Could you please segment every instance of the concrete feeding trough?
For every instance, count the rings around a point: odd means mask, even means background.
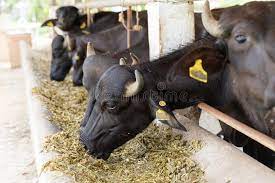
[[[20,55],[19,42],[23,40],[24,41],[28,42],[31,46],[31,34],[29,33],[23,33],[12,30],[1,30],[0,33],[0,37],[2,41],[1,40],[0,47],[1,49],[3,54],[1,54],[0,59],[1,60],[5,61],[9,61],[10,68],[15,69],[13,68],[17,68],[21,66],[20,59]]]
[[[51,152],[47,153],[43,152],[43,145],[45,138],[50,135],[54,134],[58,132],[58,128],[50,123],[47,119],[47,115],[49,115],[49,112],[38,98],[32,94],[32,88],[38,86],[31,64],[32,51],[29,45],[25,42],[21,42],[20,45],[21,55],[21,59],[23,67],[25,80],[27,101],[28,109],[29,123],[31,131],[31,136],[33,144],[34,153],[35,157],[36,167],[38,174],[38,178],[39,182],[44,183],[64,183],[73,182],[72,178],[64,176],[59,172],[41,172],[43,165],[49,160],[53,158],[58,154]]]
[[[186,133],[182,133],[184,139],[196,139],[201,140],[204,145],[202,149],[193,156],[193,157],[201,166],[205,173],[205,179],[209,182],[247,182],[256,183],[261,182],[272,183],[275,179],[275,175],[274,171],[261,164],[252,158],[248,156],[233,146],[201,128],[194,122],[189,120],[180,113],[183,113],[179,110],[176,115],[179,120],[184,123],[188,130]],[[37,86],[36,78],[31,64],[32,51],[26,43],[21,43],[21,54],[23,63],[24,73],[26,84],[29,114],[29,119],[34,147],[37,169],[39,176],[39,182],[51,183],[54,182],[73,182],[72,178],[65,176],[58,172],[41,172],[41,169],[44,163],[56,156],[56,154],[43,152],[43,143],[46,136],[51,135],[58,132],[58,128],[52,125],[47,119],[50,114],[37,97],[32,94],[32,88]]]

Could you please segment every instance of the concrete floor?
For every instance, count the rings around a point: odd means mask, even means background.
[[[37,182],[36,176],[35,161],[33,154],[31,138],[30,137],[30,131],[28,123],[26,98],[25,93],[23,73],[22,69],[16,69],[12,70],[7,68],[0,67],[0,117],[0,178],[0,182],[7,183],[28,183]]]

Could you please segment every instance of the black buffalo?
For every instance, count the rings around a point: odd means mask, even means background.
[[[220,103],[221,99],[216,98],[216,93],[220,93],[222,88],[222,84],[221,80],[226,61],[223,51],[219,50],[213,42],[208,40],[200,40],[173,53],[159,59],[154,62],[149,62],[132,66],[124,66],[116,65],[108,69],[101,77],[94,93],[94,97],[90,97],[88,107],[80,131],[80,139],[94,156],[100,158],[107,159],[112,151],[132,138],[143,130],[156,118],[172,127],[185,130],[185,129],[176,119],[172,112],[175,109],[189,107],[201,101],[209,102],[209,104],[216,105]],[[202,60],[202,66],[208,74],[207,83],[196,80],[190,77],[188,69],[196,63],[200,64]]]
[[[74,34],[77,32],[83,31],[83,33],[88,33],[97,32],[111,27],[115,24],[118,24],[118,13],[110,12],[100,12],[93,15],[93,19],[95,23],[96,22],[100,24],[98,25],[91,24],[88,28],[87,21],[87,15],[85,14],[81,15],[77,7],[71,6],[62,6],[56,10],[56,18],[54,19],[49,19],[45,21],[42,25],[42,27],[46,26],[50,27],[54,27],[57,32],[62,34],[66,33],[70,34]],[[104,24],[104,22],[108,22],[108,24]]]
[[[98,32],[93,34],[85,35],[77,37],[73,40],[72,40],[76,46],[74,51],[73,62],[73,81],[75,85],[82,85],[83,69],[83,64],[86,57],[86,51],[87,43],[90,42],[93,46],[97,54],[108,53],[111,55],[114,55],[123,51],[127,49],[127,31],[123,25],[119,24],[109,29]],[[131,46],[134,47],[139,46],[141,51],[136,54],[138,57],[142,57],[148,59],[148,52],[149,48],[148,41],[147,16],[147,11],[143,11],[139,13],[140,17],[140,24],[143,28],[139,31],[132,31],[131,35],[132,37],[131,42]],[[136,24],[136,19],[133,17],[133,24]],[[133,12],[134,16],[136,12]]]
[[[62,81],[63,81],[66,75],[70,70],[72,65],[72,61],[67,50],[67,44],[64,37],[60,35],[57,35],[53,40],[51,45],[52,51],[52,58],[51,65],[50,76],[51,80]]]
[[[118,13],[108,12],[101,12],[94,14],[93,18],[94,22],[87,28],[87,15],[81,15],[76,7],[69,6],[65,6],[57,9],[56,14],[57,19],[50,19],[44,22],[41,26],[47,26],[56,28],[58,34],[60,34],[57,39],[53,40],[52,45],[52,60],[50,78],[53,80],[60,81],[64,80],[65,77],[69,71],[68,67],[68,63],[72,63],[75,48],[76,46],[73,40],[83,35],[102,31],[112,27],[119,23],[118,20]],[[65,38],[65,43],[66,47],[62,48],[58,46],[64,41]],[[55,54],[61,52],[64,54]],[[61,39],[61,34],[64,39]]]
[[[237,119],[248,123],[248,125],[271,137],[275,137],[275,72],[275,28],[273,25],[273,20],[275,16],[275,2],[251,2],[241,6],[236,6],[226,9],[221,13],[220,17],[217,21],[211,13],[209,7],[209,3],[207,0],[203,10],[202,21],[207,31],[213,36],[225,42],[228,49],[228,55],[230,62],[228,66],[228,74],[226,83],[228,83],[227,101],[224,106],[219,109],[229,114]],[[227,140],[232,142],[236,145],[243,146],[245,152],[275,170],[275,153],[254,141],[244,136],[232,129],[223,125],[223,134]]]

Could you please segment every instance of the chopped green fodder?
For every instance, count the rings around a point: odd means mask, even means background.
[[[45,151],[54,151],[59,153],[58,157],[44,164],[43,171],[59,171],[74,178],[75,182],[87,183],[118,182],[157,182],[161,183],[172,182],[184,182],[188,183],[205,182],[203,177],[204,173],[200,168],[196,162],[191,159],[191,155],[202,147],[201,142],[196,140],[188,141],[181,140],[181,136],[173,134],[171,129],[164,127],[158,127],[154,125],[150,125],[145,131],[115,151],[107,161],[95,159],[88,154],[79,141],[79,126],[84,114],[87,103],[87,93],[83,87],[73,87],[70,77],[63,82],[56,82],[48,80],[49,72],[49,62],[44,60],[33,58],[32,62],[35,75],[39,80],[40,86],[33,89],[33,93],[39,97],[41,101],[45,104],[50,113],[48,116],[49,121],[59,127],[62,131],[47,138],[44,145]]]

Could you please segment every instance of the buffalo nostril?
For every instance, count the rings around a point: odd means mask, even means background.
[[[98,159],[102,159],[106,161],[110,156],[110,153],[107,153],[101,152],[99,153],[92,153],[93,156]]]
[[[56,81],[63,81],[65,79],[66,75],[52,73],[50,75],[50,79]]]
[[[49,78],[54,81],[63,81],[64,79],[60,77],[52,76]]]
[[[85,142],[89,141],[88,140],[88,137],[85,135],[84,134],[81,129],[80,131],[80,141]]]
[[[90,142],[87,136],[83,134],[85,133],[81,132],[83,131],[81,127],[80,131],[80,135],[79,139],[83,146],[84,146],[85,150],[88,150],[88,153],[92,155],[94,154],[94,152],[93,147],[92,149],[89,143]]]
[[[73,74],[73,79],[72,77],[73,83],[73,85],[76,86],[82,86],[82,76],[76,75]]]
[[[74,80],[73,82],[74,86],[82,86],[82,80]]]
[[[87,146],[85,145],[84,144],[84,149],[87,150],[88,150]]]
[[[102,158],[102,159],[106,161],[110,156],[110,153],[103,153]]]

